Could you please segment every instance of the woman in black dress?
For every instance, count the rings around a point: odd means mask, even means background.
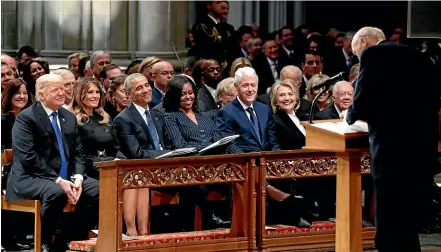
[[[76,116],[78,125],[78,131],[85,156],[86,166],[86,174],[92,178],[99,179],[99,169],[94,166],[92,162],[106,161],[124,157],[119,151],[119,146],[113,134],[112,121],[109,115],[105,112],[103,107],[105,98],[101,83],[97,79],[90,77],[84,77],[75,82],[73,93],[73,99],[68,109]]]

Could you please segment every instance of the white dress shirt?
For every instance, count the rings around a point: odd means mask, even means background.
[[[209,14],[208,13],[208,17],[209,17],[213,20],[215,24],[218,24],[220,21]]]
[[[276,65],[278,64],[277,60],[275,61],[273,61],[267,57],[267,60],[270,66],[273,76],[274,80],[277,81],[279,80],[278,71]]]
[[[52,114],[53,112],[57,112],[57,123],[60,130],[61,135],[64,132],[61,132],[61,127],[60,120],[59,116],[58,111],[54,111],[48,108],[42,103],[41,104],[42,106],[49,118],[52,124],[53,117],[52,119]],[[79,180],[83,181],[83,176],[80,174],[76,174],[71,177],[75,179],[81,179]],[[60,177],[59,177],[54,181],[57,183],[59,183],[60,182],[62,178]],[[62,118],[63,122],[64,122],[64,117],[63,120]],[[67,160],[67,155],[66,158]],[[66,154],[66,151],[65,152]]]
[[[306,136],[306,132],[304,126],[300,124],[300,120],[299,119],[296,115],[294,111],[292,114],[287,113],[289,117],[295,125],[301,132],[304,136]]]
[[[253,112],[256,116],[257,119],[257,116],[252,103],[251,102],[251,106],[249,106],[244,103],[238,98],[237,98],[239,102],[245,111],[246,114],[249,120],[251,121],[250,117],[251,119],[251,117],[250,113],[247,110],[247,108],[250,107],[253,109]]]
[[[146,115],[146,111],[147,109],[150,113],[149,108],[150,107],[145,108],[134,103],[133,104],[137,110],[140,114],[147,126],[148,126],[148,123]],[[160,150],[163,150],[163,148],[161,144],[161,142],[159,142]],[[159,135],[158,138],[159,140]],[[153,118],[152,119],[153,121]]]

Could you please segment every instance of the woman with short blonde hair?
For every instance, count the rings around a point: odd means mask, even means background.
[[[222,107],[227,104],[231,101],[237,96],[237,92],[234,83],[235,81],[233,77],[228,77],[220,82],[217,86],[216,93],[216,102]]]
[[[313,101],[314,97],[318,94],[324,89],[320,89],[316,90],[312,89],[313,86],[322,83],[330,78],[328,76],[324,74],[316,74],[311,77],[307,84],[305,95],[305,99],[310,100],[308,101]],[[331,104],[332,104],[332,85],[317,99],[316,103],[320,110],[321,111],[322,110]]]

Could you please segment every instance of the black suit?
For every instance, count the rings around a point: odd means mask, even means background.
[[[224,24],[220,23],[216,24],[207,14],[202,20],[202,22],[198,24],[193,27],[193,33],[196,45],[196,57],[199,59],[213,59],[217,60],[222,65],[225,61],[229,61],[229,44],[230,46],[229,30]]]
[[[363,120],[368,123],[371,161],[371,171],[374,181],[375,198],[376,248],[380,251],[420,251],[418,236],[418,223],[426,214],[418,211],[427,210],[430,199],[430,187],[433,181],[433,175],[439,164],[437,160],[439,93],[439,85],[433,85],[431,91],[425,93],[424,99],[418,99],[418,103],[410,105],[405,108],[396,109],[397,104],[403,104],[403,97],[408,97],[418,84],[428,84],[441,82],[435,76],[434,67],[430,60],[415,50],[406,46],[383,41],[379,44],[368,48],[363,51],[360,58],[360,73],[356,84],[353,104],[348,111],[347,120],[350,125],[357,120]],[[418,120],[409,121],[410,115],[418,115]],[[406,181],[406,185],[401,184]]]
[[[265,55],[263,55],[256,58],[253,62],[253,66],[257,74],[259,79],[258,84],[258,95],[261,95],[266,93],[268,88],[272,86],[276,81],[274,78],[273,73],[271,69],[271,67]],[[280,72],[282,68],[286,65],[281,57],[279,57],[277,61],[277,72],[279,79],[280,77]]]
[[[167,151],[155,150],[153,141],[148,129],[147,124],[133,103],[132,103],[115,118],[113,125],[115,129],[116,136],[119,142],[121,152],[129,159],[154,158],[166,152]],[[162,148],[166,147],[165,146],[162,129],[164,128],[162,114],[152,109],[150,111]]]
[[[215,100],[205,85],[203,87],[198,90],[198,102],[202,101],[205,106],[206,111],[207,111],[219,108]]]
[[[116,158],[123,159],[125,158],[119,150],[119,145],[113,131],[112,122],[109,118],[109,123],[103,124],[99,123],[103,118],[99,115],[95,113],[89,117],[85,124],[78,126],[78,133],[80,136],[81,142],[85,156],[86,174],[90,177],[97,179],[99,179],[99,169],[93,165],[94,162],[107,161],[112,160]]]
[[[326,74],[331,77],[336,75],[340,73],[340,72],[344,72],[343,78],[347,81],[348,81],[348,79],[351,67],[359,62],[357,57],[353,55],[349,56],[351,60],[349,66],[348,66],[346,58],[341,48],[340,48],[333,50],[324,60],[324,67],[323,72]]]
[[[305,146],[305,142],[306,138],[303,134],[294,123],[286,112],[282,110],[277,110],[273,115],[276,131],[276,136],[278,140],[281,150],[289,150],[300,149]]]
[[[2,114],[1,117],[1,144],[2,150],[7,149],[11,149],[12,147],[12,128],[14,124],[15,120],[15,115],[11,113],[7,113],[9,114]]]
[[[300,48],[294,48],[293,51],[295,53],[291,53],[291,55],[288,55],[288,54],[283,47],[284,46],[280,46],[279,51],[279,58],[283,60],[286,64],[287,65],[294,65],[300,68],[301,68],[302,64],[305,60],[305,56],[304,51]]]
[[[57,139],[49,117],[39,101],[22,111],[17,117],[12,130],[13,153],[14,159],[11,171],[8,178],[6,200],[13,201],[25,199],[36,199],[41,200],[42,244],[50,244],[52,236],[59,221],[62,210],[67,202],[67,196],[63,189],[55,182],[59,176],[61,164],[61,159]],[[75,174],[84,175],[85,168],[83,152],[79,136],[76,130],[76,117],[64,108],[59,108],[58,116],[68,167],[68,177]],[[81,220],[68,228],[77,236],[72,238],[87,238],[88,232],[97,221],[98,209],[98,196],[99,188],[97,180],[84,176],[83,189],[81,197],[77,205],[76,213]]]
[[[314,116],[314,120],[323,120],[336,119],[340,119],[339,113],[338,112],[334,104],[332,104],[328,106],[321,111],[315,114]]]

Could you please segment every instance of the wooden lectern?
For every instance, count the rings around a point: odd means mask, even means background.
[[[337,185],[336,224],[336,252],[360,252],[363,250],[362,241],[362,215],[361,192],[361,154],[368,151],[369,143],[368,138],[368,134],[359,132],[349,133],[342,130],[344,127],[338,124],[343,120],[325,120],[321,121],[317,121],[313,124],[305,123],[301,124],[305,126],[306,132],[306,144],[305,149],[320,150],[331,152],[335,152],[337,157]],[[320,123],[325,123],[329,126],[336,126],[334,127],[320,127]]]

